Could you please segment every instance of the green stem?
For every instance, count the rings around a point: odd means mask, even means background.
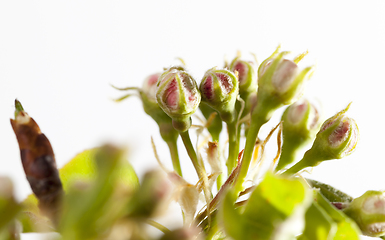
[[[249,168],[253,153],[255,144],[258,136],[259,131],[263,124],[269,121],[276,107],[262,104],[267,101],[260,101],[260,103],[256,105],[254,109],[251,114],[251,124],[247,134],[245,147],[239,173],[237,178],[235,182],[234,190],[234,201],[236,200],[239,194],[243,189],[243,184],[245,180]]]
[[[247,136],[241,165],[239,174],[236,180],[235,185],[235,196],[239,196],[238,195],[243,189],[243,184],[247,174],[252,157],[252,156],[259,131],[261,127],[264,123],[260,121],[256,122],[253,122],[250,127]]]
[[[217,190],[218,192],[221,188],[225,180],[224,175],[224,173],[221,173],[217,178],[216,183],[217,181]]]
[[[229,143],[228,158],[226,163],[228,174],[229,176],[234,168],[235,168],[238,156],[239,150],[239,146],[237,130],[237,121],[233,121],[229,123],[227,123],[228,136],[229,138]]]
[[[153,220],[149,219],[148,219],[144,221],[146,222],[146,223],[156,228],[166,234],[167,233],[171,232],[170,230],[161,224]]]
[[[318,156],[316,156],[312,150],[313,149],[311,149],[306,152],[301,160],[291,167],[281,174],[287,174],[291,175],[294,174],[307,167],[312,167],[317,166],[320,162]]]
[[[303,163],[302,160],[300,161],[288,169],[284,172],[281,174],[285,174],[292,175],[298,172],[306,167]]]
[[[174,171],[181,176],[182,176],[182,172],[180,164],[179,156],[177,146],[177,142],[175,141],[167,141],[167,145],[168,145],[172,161]]]
[[[288,165],[295,161],[295,157],[297,153],[297,149],[294,150],[289,148],[288,146],[284,144],[282,150],[281,155],[278,161],[278,163],[275,169],[275,171],[278,171],[283,169]]]
[[[180,132],[180,135],[184,144],[188,154],[197,173],[199,178],[203,177],[202,176],[196,152],[195,151],[189,135],[189,132],[187,131],[183,131],[185,132]]]

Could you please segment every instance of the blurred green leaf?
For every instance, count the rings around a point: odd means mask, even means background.
[[[86,150],[76,156],[59,170],[61,180],[65,191],[68,190],[68,186],[74,182],[79,180],[86,181],[95,180],[98,174],[97,169],[95,155],[99,150],[99,148],[94,148],[92,149]],[[134,170],[128,161],[121,161],[119,164],[119,169],[115,169],[114,173],[122,183],[130,187],[137,187],[139,182]]]
[[[0,231],[4,228],[8,227],[8,226],[15,217],[20,210],[20,206],[16,201],[13,194],[13,186],[12,182],[9,178],[5,177],[0,177]]]
[[[318,189],[314,191],[314,201],[312,205],[308,210],[306,214],[306,225],[304,233],[297,239],[302,240],[308,239],[311,240],[322,240],[326,239],[341,240],[359,240],[360,231],[357,225],[341,211],[334,207],[320,192]]]
[[[314,201],[307,211],[305,217],[306,222],[305,225],[305,229],[302,235],[297,240],[333,240],[335,234],[337,230],[337,225],[333,221],[329,215]]]
[[[95,150],[90,155],[84,154],[77,158],[77,164],[66,165],[62,174],[66,175],[67,189],[63,205],[62,217],[58,228],[64,239],[97,239],[105,235],[119,217],[124,214],[124,208],[134,188],[137,188],[138,182],[135,173],[123,157],[123,151],[111,146],[105,146]],[[70,169],[76,170],[82,166],[89,170],[74,174]],[[94,181],[73,181],[73,179],[87,179],[89,176]]]
[[[314,197],[317,202],[325,211],[332,219],[337,225],[337,231],[335,235],[334,240],[358,240],[360,239],[359,234],[360,236],[361,232],[359,228],[355,222],[350,218],[346,216],[343,212],[339,210],[334,206],[323,196],[319,190],[314,190]]]
[[[0,177],[0,240],[4,240],[19,239],[20,228],[15,219],[21,208],[14,198],[13,187],[12,181],[7,177]]]
[[[295,234],[302,230],[303,226],[303,221],[306,209],[311,205],[311,192],[303,181],[295,178],[290,178],[274,175],[268,172],[262,181],[251,194],[245,207],[241,209],[234,209],[229,192],[225,197],[220,208],[220,220],[229,236],[237,240],[246,239],[275,239],[279,240],[290,239],[294,239]]]
[[[21,223],[22,227],[22,232],[24,233],[37,232],[51,232],[55,231],[55,229],[51,221],[46,217],[39,215],[37,215],[31,212],[20,212],[17,218],[17,220]]]
[[[160,210],[165,207],[164,204],[168,202],[171,196],[171,186],[170,182],[166,177],[165,173],[158,170],[154,170],[148,172],[144,175],[143,180],[139,188],[134,192],[130,201],[127,205],[127,213],[130,218],[136,219],[143,219],[151,217],[155,214]]]

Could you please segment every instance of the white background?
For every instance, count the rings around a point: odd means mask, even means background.
[[[142,111],[140,101],[135,97],[118,104],[110,100],[124,94],[111,88],[110,83],[120,87],[139,86],[145,77],[177,63],[176,57],[181,57],[186,61],[188,69],[198,82],[206,70],[214,66],[222,66],[225,55],[231,60],[239,49],[246,58],[252,59],[249,52],[255,53],[260,61],[269,56],[281,42],[283,49],[297,54],[309,49],[310,54],[300,63],[300,67],[316,64],[317,68],[313,78],[309,81],[305,95],[322,103],[325,119],[354,101],[348,114],[356,120],[360,129],[360,141],[355,153],[344,159],[324,163],[314,169],[311,177],[331,184],[357,198],[368,189],[385,189],[384,170],[384,104],[385,6],[385,1],[322,1],[316,2],[304,1],[179,1],[0,1],[0,175],[10,176],[14,180],[17,199],[22,199],[31,192],[22,170],[17,142],[9,122],[14,110],[14,99],[19,98],[26,110],[38,123],[53,145],[59,168],[82,150],[110,141],[129,148],[131,161],[140,174],[157,165],[152,153],[150,137],[154,137],[163,162],[170,166],[166,145],[160,139],[156,124]],[[279,119],[279,114],[274,117],[272,125],[263,129],[261,138]],[[188,159],[184,159],[186,172],[191,168]],[[196,181],[191,174],[190,182]]]

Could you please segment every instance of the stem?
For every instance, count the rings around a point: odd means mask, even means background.
[[[263,124],[262,122],[258,121],[251,125],[249,129],[248,135],[247,135],[245,147],[242,160],[240,171],[235,183],[235,193],[237,197],[240,192],[244,189],[242,189],[243,183],[247,174],[252,157],[256,140],[260,129]]]
[[[174,171],[179,175],[182,177],[182,172],[180,164],[179,156],[177,146],[177,142],[175,141],[167,141],[167,145],[168,145],[172,161]]]
[[[225,179],[224,178],[224,173],[221,173],[217,178],[216,183],[217,181],[217,190],[218,192],[221,188],[223,184]]]
[[[284,169],[284,168],[295,160],[295,157],[297,153],[297,150],[286,150],[288,149],[287,145],[283,145],[283,146],[280,158],[279,157],[278,163],[275,169],[275,171],[278,171]]]
[[[313,149],[311,149],[306,152],[301,160],[291,167],[281,174],[294,174],[307,167],[312,167],[316,166],[321,162],[317,161],[319,160],[318,156],[316,156],[314,155],[314,151],[311,150]]]
[[[229,140],[229,145],[228,158],[226,164],[228,172],[228,176],[231,173],[234,168],[235,168],[238,156],[239,150],[239,146],[237,130],[237,121],[233,121],[229,123],[227,123],[227,127]]]
[[[287,174],[292,175],[296,173],[305,168],[302,161],[301,161],[297,163],[288,169],[284,172],[281,174]]]
[[[167,233],[171,232],[168,228],[157,222],[149,219],[148,220],[147,218],[146,223],[156,228],[166,234]]]
[[[196,152],[195,151],[189,135],[189,132],[187,131],[183,131],[185,132],[180,132],[180,135],[184,144],[188,154],[197,173],[199,178],[203,177],[202,176]]]
[[[240,169],[238,176],[235,182],[234,190],[234,201],[236,200],[239,194],[243,189],[243,184],[245,180],[249,168],[253,153],[255,144],[258,136],[259,131],[263,124],[265,124],[271,117],[273,113],[275,108],[262,104],[266,101],[262,101],[258,104],[257,104],[251,114],[251,124],[246,138],[246,142]]]

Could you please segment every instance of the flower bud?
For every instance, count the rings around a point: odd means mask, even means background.
[[[156,91],[157,87],[156,86],[161,73],[156,73],[147,77],[144,81],[142,86],[142,90],[145,95],[146,93],[146,96],[148,99],[149,100],[155,103],[156,103]]]
[[[313,140],[320,126],[320,118],[318,110],[307,100],[300,100],[288,107],[283,114],[281,119],[283,122],[283,142],[281,155],[277,166],[276,170],[279,170],[283,168],[287,165],[291,163],[296,159],[297,153],[303,146],[307,144],[312,140]]]
[[[230,70],[233,72],[238,72],[239,90],[241,96],[242,98],[244,94],[250,94],[248,93],[256,92],[257,88],[257,76],[255,73],[254,66],[253,62],[249,62],[241,60],[238,57],[234,59],[230,65]]]
[[[15,114],[15,119],[10,120],[18,142],[20,150],[21,158],[25,174],[33,192],[39,200],[39,207],[45,214],[52,218],[56,218],[61,200],[64,193],[55,160],[54,152],[48,139],[41,131],[37,124],[23,109],[19,101],[15,100],[16,109]]]
[[[302,95],[304,84],[311,74],[313,70],[313,67],[308,67],[300,71],[300,70],[295,62],[287,59],[282,58],[288,53],[286,52],[280,52],[282,53],[275,52],[272,56],[265,60],[261,65],[258,70],[260,94],[266,95],[270,95],[276,102],[276,104],[280,104],[287,105],[292,103],[298,99]]]
[[[231,62],[230,67],[230,71],[237,73],[238,77],[239,85],[239,92],[240,98],[244,100],[245,104],[242,108],[241,104],[236,103],[236,108],[238,112],[243,108],[241,118],[245,117],[250,111],[255,103],[257,91],[258,83],[257,73],[256,75],[255,70],[254,62],[241,60],[239,55]]]
[[[149,115],[158,125],[160,133],[162,138],[168,145],[170,150],[174,168],[177,172],[181,174],[179,158],[176,148],[173,147],[176,146],[177,139],[179,135],[178,131],[174,129],[171,118],[160,108],[156,100],[156,93],[158,80],[161,74],[160,73],[156,73],[149,76],[144,80],[143,85],[141,89],[135,88],[131,88],[117,89],[120,90],[137,90],[139,93],[145,113]],[[131,95],[129,94],[118,100],[120,101]]]
[[[339,159],[344,157],[352,153],[356,146],[358,142],[359,134],[358,127],[354,119],[348,117],[343,114],[349,109],[350,103],[347,108],[325,121],[317,135],[316,139],[313,145],[314,148],[318,148],[320,152],[322,151],[321,157],[325,160],[334,159]]]
[[[363,234],[369,236],[374,237],[385,236],[385,196],[384,192],[380,191],[368,191],[361,196],[353,200],[347,208],[343,209],[344,213],[354,220],[360,228]]]
[[[206,102],[209,106],[218,111],[223,121],[230,122],[234,120],[235,110],[235,104],[237,96],[239,91],[238,86],[238,80],[236,76],[231,72],[227,70],[219,70],[212,68],[206,72],[202,80],[200,85],[200,89],[202,96],[202,101]]]
[[[353,119],[346,116],[343,114],[349,109],[350,103],[346,108],[324,122],[316,136],[316,138],[310,150],[306,152],[302,160],[292,167],[285,173],[294,173],[306,167],[311,167],[316,166],[325,160],[340,159],[352,153],[357,144],[359,136],[358,128],[356,123]]]
[[[181,132],[187,131],[191,125],[191,120],[190,116],[197,110],[201,99],[201,96],[199,92],[195,81],[187,72],[182,69],[176,68],[170,68],[163,73],[158,80],[157,87],[156,98],[159,105],[168,116],[172,118],[174,128]]]

